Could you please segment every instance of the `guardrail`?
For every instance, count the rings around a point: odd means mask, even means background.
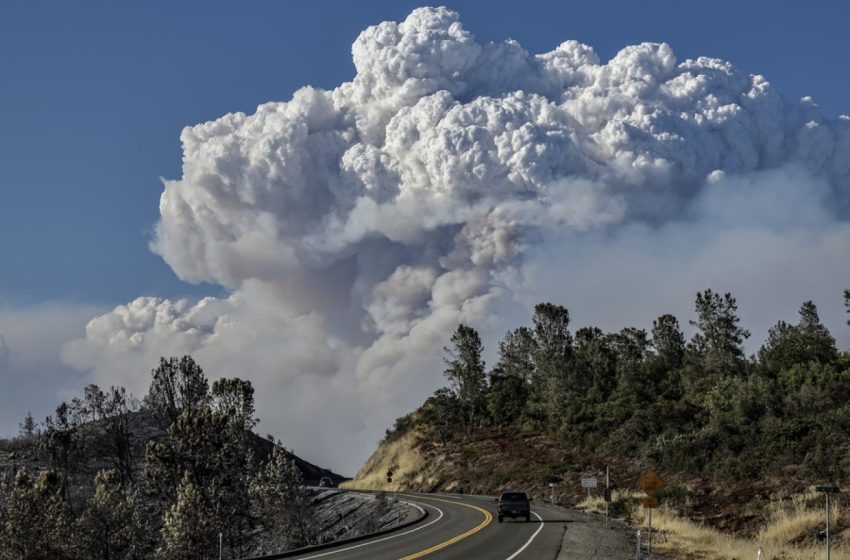
[[[420,522],[428,517],[428,512],[423,508],[410,502],[404,501],[399,501],[418,510],[420,514],[417,518],[389,528],[374,532],[353,537],[301,548],[274,554],[244,558],[239,560],[275,560],[289,558],[348,544],[358,542],[404,529]]]

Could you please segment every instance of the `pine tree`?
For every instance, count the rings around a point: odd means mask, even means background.
[[[131,560],[144,557],[147,547],[146,528],[141,518],[141,505],[122,483],[122,479],[117,470],[111,469],[98,472],[95,481],[95,492],[86,505],[75,526],[80,556],[92,560]]]
[[[24,467],[17,472],[14,481],[5,493],[6,501],[2,517],[4,522],[0,530],[0,540],[3,544],[0,550],[0,558],[20,560],[57,560],[71,558],[70,541],[70,510],[63,496],[63,486],[60,474],[53,469],[42,471],[34,480]]]
[[[634,395],[652,390],[647,384],[643,374],[643,364],[648,355],[650,343],[644,330],[632,327],[628,327],[611,336],[611,345],[616,354],[618,382],[621,392],[626,392]]]
[[[475,329],[461,323],[451,338],[452,348],[444,348],[449,357],[445,359],[447,367],[443,374],[449,381],[462,407],[464,425],[469,429],[476,427],[481,421],[483,416],[487,386],[486,381],[485,365],[482,356],[483,347],[480,337]]]
[[[576,331],[575,338],[574,358],[575,378],[579,380],[580,392],[586,402],[600,403],[608,399],[616,388],[617,382],[617,354],[612,344],[613,337],[602,332],[598,327],[584,327]]]
[[[178,481],[189,479],[204,502],[204,509],[211,514],[211,520],[224,534],[224,544],[233,557],[244,555],[251,523],[248,489],[249,478],[253,472],[254,451],[240,421],[213,410],[208,402],[197,408],[185,409],[169,429],[170,440],[163,442],[149,442],[146,448],[145,480],[150,491],[158,497],[162,506],[169,504],[178,490]]]
[[[178,487],[176,501],[166,514],[161,532],[163,543],[157,552],[159,557],[164,560],[192,560],[217,557],[218,540],[217,536],[219,527],[216,526],[214,512],[210,509],[199,488],[192,481],[187,472]]]
[[[773,376],[796,365],[804,365],[814,361],[823,364],[834,364],[838,358],[838,352],[834,338],[820,321],[816,306],[811,301],[803,302],[799,312],[800,319],[797,325],[790,325],[782,320],[769,330],[768,339],[758,352],[759,362],[763,368]]]
[[[251,481],[250,492],[254,517],[262,524],[269,541],[276,550],[285,550],[317,543],[319,538],[309,501],[304,489],[302,474],[293,460],[289,459],[280,447],[275,446],[267,463]]]
[[[716,374],[740,373],[744,356],[743,342],[751,334],[739,325],[740,320],[737,314],[737,302],[729,292],[722,296],[708,289],[696,295],[695,307],[697,314],[697,321],[690,321],[699,331],[693,338],[689,346],[690,351],[706,372]]]
[[[487,394],[487,407],[490,418],[500,426],[508,426],[519,422],[525,414],[530,384],[534,370],[534,338],[532,332],[524,326],[506,333],[499,345],[499,359],[490,374],[490,388]]]
[[[514,377],[526,382],[531,380],[534,370],[534,360],[535,342],[533,333],[526,327],[521,327],[512,331],[507,332],[499,344],[499,358],[494,368],[501,376]]]
[[[159,367],[152,371],[152,382],[145,401],[152,411],[163,429],[167,429],[179,416],[185,409],[194,409],[200,406],[207,397],[209,386],[208,381],[201,368],[190,356],[186,355],[179,359],[175,357],[169,359],[161,358]]]
[[[680,329],[678,320],[672,315],[666,314],[653,321],[652,336],[652,344],[665,367],[669,369],[676,369],[682,365],[685,352],[685,343],[684,336]]]
[[[534,361],[535,369],[531,390],[530,411],[532,416],[556,429],[564,427],[572,413],[566,409],[572,404],[570,396],[579,380],[570,375],[570,363],[572,356],[572,338],[569,332],[569,311],[562,306],[549,303],[542,303],[535,306],[535,312],[533,318],[533,328],[535,343]]]

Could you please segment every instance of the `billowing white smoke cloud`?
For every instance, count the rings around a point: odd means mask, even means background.
[[[87,336],[66,347],[65,360],[105,383],[123,382],[142,394],[159,356],[191,351],[213,376],[240,375],[256,383],[263,426],[312,459],[352,472],[368,454],[385,426],[441,383],[441,349],[460,320],[475,324],[491,337],[527,318],[528,306],[543,298],[568,304],[579,318],[611,328],[648,324],[659,312],[674,311],[686,322],[696,289],[754,287],[737,294],[744,312],[751,294],[760,306],[750,316],[776,321],[775,303],[791,298],[790,314],[803,298],[834,297],[850,277],[847,216],[850,175],[850,121],[827,119],[810,99],[789,103],[763,77],[744,75],[727,62],[706,58],[679,62],[668,44],[630,45],[604,64],[590,47],[570,40],[545,54],[531,55],[515,42],[479,44],[448,9],[422,8],[400,23],[386,22],[363,31],[352,47],[357,76],[329,92],[303,87],[287,102],[263,104],[253,116],[237,113],[183,130],[183,178],[165,182],[153,247],[186,282],[212,282],[231,289],[231,297],[190,302],[140,298],[88,323]],[[829,270],[829,282],[804,277],[797,266]]]
[[[92,305],[44,303],[36,305],[11,307],[6,302],[0,302],[0,438],[14,436],[18,431],[18,425],[30,410],[37,422],[53,412],[60,400],[69,398],[69,393],[79,394],[86,380],[85,373],[75,371],[62,363],[59,351],[65,343],[84,334],[84,325],[92,316],[106,312],[105,307]]]

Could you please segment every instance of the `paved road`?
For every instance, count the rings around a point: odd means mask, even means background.
[[[496,518],[496,505],[492,499],[466,496],[399,494],[399,498],[423,507],[430,513],[424,521],[401,531],[360,542],[297,556],[301,560],[315,559],[332,560],[412,560],[418,558],[449,560],[553,560],[559,552],[566,523],[565,515],[543,507],[533,506],[532,522],[506,519],[501,525]]]

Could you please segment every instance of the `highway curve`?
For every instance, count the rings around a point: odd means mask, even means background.
[[[358,542],[293,557],[298,559],[349,560],[358,559],[381,560],[413,560],[417,558],[456,560],[553,560],[558,553],[567,521],[564,515],[544,507],[533,506],[532,522],[506,519],[504,523],[497,523],[496,505],[492,498],[448,495],[398,494],[400,499],[416,504],[428,511],[428,517],[420,523],[399,531]]]

